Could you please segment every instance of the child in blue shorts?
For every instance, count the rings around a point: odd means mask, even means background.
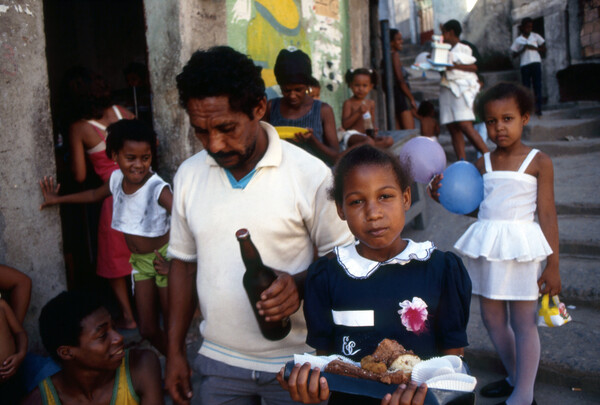
[[[172,192],[169,185],[151,170],[152,159],[155,154],[156,144],[156,133],[140,120],[122,120],[107,127],[106,154],[117,163],[120,169],[113,172],[109,180],[99,188],[62,196],[58,195],[60,185],[55,185],[52,177],[45,177],[40,183],[45,201],[40,208],[62,203],[86,203],[99,201],[113,194],[113,209],[112,228],[124,233],[127,244],[132,253],[130,260],[133,268],[132,272],[135,283],[135,300],[138,311],[140,334],[162,353],[166,353],[166,334],[160,326],[159,316],[156,303],[160,299],[165,325],[167,310],[167,279],[170,265],[164,258],[168,244],[170,223],[169,218],[172,206]]]

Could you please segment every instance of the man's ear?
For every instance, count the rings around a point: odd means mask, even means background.
[[[253,114],[255,119],[260,120],[264,117],[265,113],[266,113],[267,103],[266,97],[263,97],[259,102],[254,108],[253,110]]]
[[[341,205],[336,203],[336,207],[339,218],[345,221],[346,219],[346,218]]]
[[[111,151],[111,158],[115,163],[117,159],[117,154],[113,151],[112,153]]]
[[[59,346],[56,351],[57,351],[58,356],[63,360],[72,360],[74,357],[72,346],[62,345],[64,346]]]

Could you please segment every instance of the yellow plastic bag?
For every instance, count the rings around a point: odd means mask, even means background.
[[[541,305],[538,314],[538,326],[547,327],[555,327],[560,326],[572,320],[571,316],[568,313],[565,304],[561,302],[556,295],[552,297],[555,307],[549,307],[549,294],[543,294],[541,301]]]

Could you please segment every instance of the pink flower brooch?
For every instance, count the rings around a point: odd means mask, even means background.
[[[412,301],[406,300],[400,303],[399,304],[401,308],[398,312],[400,315],[402,324],[404,325],[409,332],[415,332],[416,334],[420,334],[426,330],[426,322],[428,314],[427,305],[420,297],[413,297]]]

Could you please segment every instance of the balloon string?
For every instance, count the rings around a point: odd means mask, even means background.
[[[435,178],[436,178],[436,174],[435,173],[429,182],[427,186],[430,190],[434,190],[432,188],[432,184]]]

